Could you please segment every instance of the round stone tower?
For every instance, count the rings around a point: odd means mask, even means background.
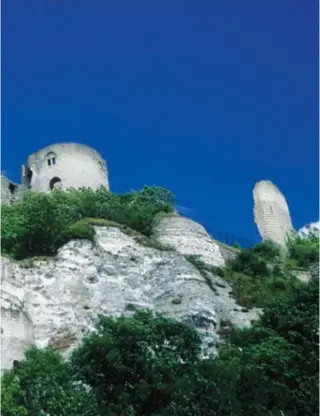
[[[22,167],[22,184],[27,188],[37,191],[46,192],[56,188],[63,188],[61,189],[88,187],[94,189],[104,186],[109,190],[108,174],[106,162],[102,158],[95,150],[87,146],[75,143],[58,143],[44,148],[29,156],[26,165]]]

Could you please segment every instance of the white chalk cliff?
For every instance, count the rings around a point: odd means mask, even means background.
[[[16,262],[2,257],[2,267],[1,306],[2,310],[1,333],[1,369],[11,368],[13,360],[20,360],[26,348],[32,345],[43,347],[50,345],[66,354],[77,345],[85,333],[93,329],[98,314],[117,316],[133,314],[137,309],[146,308],[151,309],[195,326],[203,337],[203,353],[214,352],[219,338],[218,333],[222,323],[228,321],[238,325],[249,325],[251,320],[257,317],[257,310],[243,311],[229,295],[231,288],[217,276],[211,275],[211,281],[216,290],[212,290],[203,276],[180,252],[198,254],[207,262],[220,266],[224,264],[225,259],[217,244],[194,222],[182,219],[176,216],[176,229],[167,230],[169,237],[160,239],[177,250],[168,251],[156,249],[140,243],[136,238],[125,233],[119,227],[95,227],[96,234],[94,243],[84,240],[74,240],[63,246],[55,257],[47,259],[40,259],[29,262]],[[159,226],[154,233],[163,236],[164,229]],[[182,224],[190,226],[183,231],[179,228]],[[168,226],[168,220],[163,223]]]

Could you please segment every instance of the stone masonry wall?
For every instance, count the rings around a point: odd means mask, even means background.
[[[285,246],[287,235],[293,228],[288,206],[285,198],[275,185],[268,181],[260,181],[255,186],[253,191],[254,203],[254,218],[260,234],[263,239],[270,239],[282,246]]]
[[[24,167],[24,176],[23,181],[25,183],[29,168],[32,173],[30,188],[37,191],[50,191],[50,182],[53,180],[60,181],[55,183],[62,189],[88,187],[95,189],[104,186],[109,189],[108,175],[106,163],[96,151],[86,146],[74,143],[65,143],[63,144],[55,144],[42,149],[30,156],[27,163],[26,167]],[[55,163],[48,164],[48,159],[55,159]]]

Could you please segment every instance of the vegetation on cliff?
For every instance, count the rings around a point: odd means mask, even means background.
[[[300,236],[292,234],[289,240],[287,250],[283,251],[277,244],[271,241],[265,241],[257,244],[251,248],[245,249],[240,249],[239,254],[233,259],[228,261],[225,267],[214,267],[203,262],[198,255],[187,256],[187,259],[203,274],[207,281],[209,286],[212,287],[210,280],[210,273],[218,275],[231,285],[232,289],[232,295],[240,306],[250,308],[255,307],[264,308],[274,299],[279,295],[286,293],[290,293],[294,288],[301,285],[300,281],[297,277],[297,271],[302,270],[310,274],[313,267],[318,265],[319,261],[319,237],[315,232],[307,237],[301,238]]]
[[[318,375],[319,355],[318,311],[319,303],[319,281],[316,275],[311,280],[274,299],[265,310],[260,320],[247,329],[233,329],[230,333],[227,342],[221,346],[218,358],[200,359],[200,339],[197,333],[190,327],[172,320],[141,311],[130,317],[111,318],[101,317],[96,332],[89,334],[71,356],[70,361],[63,360],[59,353],[48,349],[30,349],[21,363],[2,377],[1,412],[5,415],[319,415],[319,379]]]
[[[56,350],[31,348],[26,352],[25,359],[4,374],[1,381],[1,414],[6,415],[319,415],[319,237],[311,234],[307,239],[292,235],[288,242],[288,252],[283,252],[272,242],[259,243],[250,249],[240,249],[238,256],[223,268],[213,268],[193,257],[187,257],[200,271],[218,274],[231,285],[234,297],[242,305],[248,307],[263,307],[262,317],[246,329],[231,328],[224,336],[224,342],[219,348],[219,356],[203,359],[200,354],[201,338],[194,329],[182,323],[144,311],[139,311],[132,317],[101,317],[97,325],[97,331],[88,334],[66,361]],[[102,188],[96,191],[86,190],[55,191],[50,194],[28,193],[21,202],[2,207],[2,252],[16,259],[55,254],[58,248],[72,238],[93,238],[94,232],[93,225],[120,224],[132,233],[149,238],[155,215],[173,212],[174,199],[171,193],[156,187],[146,187],[140,191],[118,196]],[[300,282],[293,273],[298,267],[310,271],[310,282]]]
[[[22,200],[9,205],[2,205],[1,240],[2,253],[17,259],[22,259],[33,256],[54,255],[60,247],[71,239],[76,238],[92,239],[94,234],[92,224],[103,224],[104,220],[117,222],[139,232],[143,235],[150,237],[152,224],[156,215],[162,212],[169,213],[174,211],[174,197],[171,192],[159,187],[145,187],[141,190],[123,194],[110,193],[106,188],[102,187],[95,191],[87,188],[67,191],[55,190],[51,193],[28,192]]]

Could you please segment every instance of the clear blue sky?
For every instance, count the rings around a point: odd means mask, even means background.
[[[193,209],[188,214],[213,229],[255,241],[258,236],[253,220],[252,188],[257,180],[269,179],[277,185],[287,198],[296,228],[318,219],[318,0],[312,0],[11,0],[2,0],[2,168],[13,181],[20,181],[20,168],[29,154],[54,142],[73,141],[89,145],[101,152],[109,164],[111,190],[119,192],[155,184],[171,189],[177,196],[178,204]]]

